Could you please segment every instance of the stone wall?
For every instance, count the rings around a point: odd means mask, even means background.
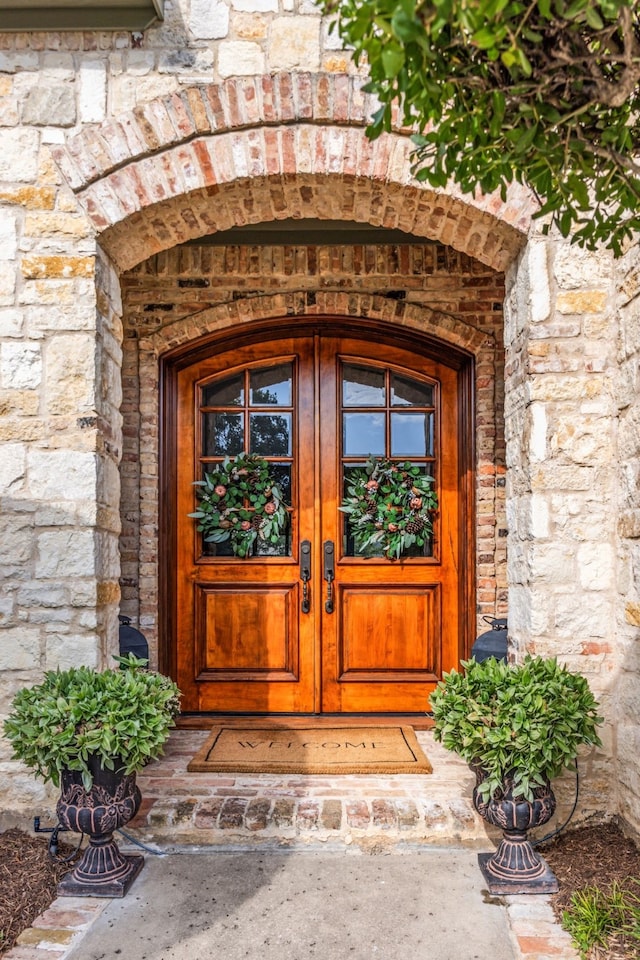
[[[509,611],[510,633],[517,657],[526,652],[555,657],[587,676],[608,721],[602,731],[603,746],[588,760],[588,777],[582,786],[582,802],[588,808],[616,810],[615,765],[618,682],[621,666],[616,623],[618,449],[616,393],[616,297],[612,259],[607,253],[588,254],[560,241],[533,240],[508,275],[505,325],[506,429]]]
[[[537,236],[530,223],[535,201],[517,185],[502,197],[463,197],[454,189],[432,192],[410,178],[410,140],[401,128],[371,144],[363,132],[373,101],[362,92],[359,73],[309,0],[180,0],[167,6],[167,21],[141,33],[0,34],[0,509],[0,716],[15,689],[38,679],[45,668],[79,662],[104,665],[114,647],[119,593],[120,483],[124,493],[122,547],[125,600],[132,613],[139,595],[142,626],[153,633],[155,613],[157,358],[164,350],[214,328],[295,311],[367,316],[435,329],[444,340],[465,344],[477,356],[476,407],[479,444],[477,567],[480,611],[504,612],[504,532],[501,428],[500,275],[507,271],[505,396],[508,479],[509,615],[514,650],[556,654],[588,674],[608,713],[605,748],[593,757],[584,810],[619,810],[640,829],[640,775],[635,757],[638,599],[635,588],[637,488],[636,394],[637,250],[618,267],[618,287],[610,261]],[[205,234],[247,223],[306,216],[357,221],[404,229],[438,244],[412,247],[422,263],[392,274],[388,259],[372,272],[348,260],[328,271],[328,290],[301,255],[294,269],[234,247],[223,270],[212,247],[176,247]],[[0,741],[0,805],[43,795],[32,779],[8,760],[6,745]],[[619,799],[608,775],[615,772],[616,734],[621,750]],[[153,292],[171,311],[144,311],[144,299]],[[216,281],[204,289],[179,285],[195,275]],[[124,271],[126,337],[123,330],[120,285]]]
[[[619,793],[619,809],[626,821],[640,829],[640,772],[638,761],[640,754],[640,375],[640,251],[636,245],[617,264],[617,302],[618,318],[616,400],[619,413],[618,487],[617,548],[618,573],[616,581],[616,622],[619,677],[615,692],[617,705],[617,777]]]

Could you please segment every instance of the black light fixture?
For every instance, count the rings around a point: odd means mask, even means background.
[[[120,656],[125,656],[133,654],[140,659],[149,660],[149,649],[147,640],[141,632],[135,628],[131,626],[131,618],[120,614],[118,617],[120,623],[119,632],[119,650]]]
[[[478,637],[473,645],[471,653],[476,662],[481,662],[493,656],[496,660],[507,660],[507,618],[493,618],[485,616],[483,620],[490,625],[491,629],[483,633]]]

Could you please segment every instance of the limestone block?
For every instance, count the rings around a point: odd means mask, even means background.
[[[591,252],[580,248],[576,245],[566,242],[556,247],[555,257],[553,264],[553,273],[559,287],[563,290],[578,290],[585,287],[604,286],[611,282],[614,269],[614,263],[611,252],[603,248],[596,252]]]
[[[0,260],[14,260],[17,252],[18,239],[17,230],[17,219],[16,215],[4,209],[0,214]]]
[[[48,412],[56,414],[82,414],[93,409],[96,383],[95,360],[95,344],[91,337],[82,334],[53,336],[46,344],[46,401]]]
[[[531,241],[527,249],[528,255],[528,269],[530,314],[532,323],[539,323],[546,320],[549,316],[551,308],[548,265],[548,253],[549,243],[542,241]]]
[[[70,256],[55,255],[51,256],[25,256],[22,260],[22,273],[25,279],[49,279],[83,277],[93,277],[95,269],[95,258],[91,256]]]
[[[190,11],[189,27],[191,32],[196,39],[220,39],[226,37],[229,31],[229,8],[225,0],[192,0]]]
[[[549,537],[550,523],[549,505],[548,500],[544,496],[537,494],[532,494],[528,503],[528,513],[527,522],[525,527],[533,539],[543,539]]]
[[[533,579],[551,581],[555,583],[573,582],[574,578],[575,556],[573,545],[558,543],[545,543],[533,541],[527,545],[527,553],[530,575]]]
[[[2,149],[0,153],[0,181],[30,182],[36,179],[38,167],[39,135],[38,130],[31,128],[13,128],[2,131]]]
[[[612,438],[606,422],[596,418],[586,418],[581,420],[577,419],[566,421],[560,424],[551,439],[551,446],[553,450],[569,458],[574,462],[581,465],[589,465],[604,464],[610,461],[613,451]]]
[[[0,345],[0,383],[3,388],[16,390],[35,389],[39,386],[42,378],[42,360],[40,345],[17,342],[5,342]]]
[[[264,17],[258,17],[252,14],[237,13],[233,19],[233,30],[235,35],[238,39],[249,40],[262,40],[267,36],[268,19]]]
[[[11,567],[23,566],[30,561],[32,552],[32,523],[30,517],[23,514],[10,514],[5,511],[4,515],[0,515],[0,565]]]
[[[28,626],[20,626],[11,628],[6,628],[0,631],[0,670],[25,670],[40,665],[41,655],[41,636],[39,630]]]
[[[22,311],[12,308],[8,309],[0,310],[0,337],[21,337],[24,329],[24,315]]]
[[[27,214],[25,220],[24,233],[26,237],[34,237],[40,239],[40,249],[55,243],[63,243],[70,238],[83,239],[92,236],[92,229],[86,217],[80,214],[57,212],[36,212]]]
[[[0,457],[0,495],[6,495],[19,496],[24,487],[26,464],[26,448],[24,444],[18,443],[7,443],[2,446]]]
[[[595,595],[590,594],[587,602],[584,594],[574,588],[570,593],[555,595],[555,612],[553,626],[554,636],[565,639],[576,639],[581,641],[591,638],[604,638],[610,633],[613,614],[613,608],[611,599],[602,594]]]
[[[133,76],[145,76],[153,70],[155,63],[155,54],[153,51],[140,49],[127,51],[126,74]]]
[[[63,670],[82,665],[92,668],[98,668],[100,658],[99,649],[99,639],[95,634],[81,635],[64,635],[54,634],[46,637],[45,652],[45,669],[50,670],[59,669]]]
[[[212,70],[213,62],[213,51],[207,48],[199,48],[195,49],[182,49],[161,54],[158,69],[160,73],[182,74],[197,73],[209,74]]]
[[[322,38],[323,50],[331,50],[338,51],[344,49],[343,42],[337,29],[337,17],[332,17],[323,19]]]
[[[234,10],[252,13],[278,12],[278,0],[232,0],[232,6]]]
[[[4,51],[0,53],[0,73],[14,74],[20,71],[36,71],[39,66],[39,54],[35,51]]]
[[[223,79],[236,75],[241,76],[246,75],[261,74],[265,72],[265,59],[262,49],[256,42],[240,41],[224,41],[220,44],[218,56],[218,72]]]
[[[90,578],[95,568],[95,549],[93,532],[89,530],[61,530],[42,532],[37,538],[36,578],[50,579]]]
[[[63,51],[51,51],[45,53],[42,59],[41,72],[45,78],[58,81],[64,81],[73,80],[75,75],[75,67],[74,56],[72,53]]]
[[[55,125],[65,127],[72,126],[76,121],[76,106],[73,86],[67,83],[52,83],[45,85],[38,85],[30,91],[23,106],[22,119],[25,124],[32,124],[36,126],[46,126]]]
[[[541,403],[532,403],[529,409],[530,422],[529,433],[529,455],[531,460],[535,462],[540,462],[545,460],[547,456],[547,430],[548,428],[546,406]]]
[[[35,338],[41,336],[48,331],[54,331],[58,332],[90,330],[95,327],[95,310],[82,302],[78,302],[72,305],[58,308],[54,306],[39,307],[34,305],[28,314],[28,323],[30,335]],[[0,330],[2,325],[0,317]]]
[[[0,96],[0,127],[9,127],[16,126],[19,122],[19,103],[17,98],[5,96]]]
[[[106,118],[107,80],[106,67],[105,61],[95,60],[85,60],[80,64],[79,77],[80,90],[79,95],[79,121],[86,123],[93,123],[100,122]]]
[[[607,391],[608,380],[605,376],[592,375],[588,377],[552,375],[534,377],[528,384],[527,389],[530,401],[538,400],[558,402],[568,400],[591,400],[600,396]]]
[[[604,541],[596,545],[592,542],[579,545],[577,553],[577,560],[580,584],[585,590],[594,591],[601,591],[609,589],[614,583],[615,557],[612,546]],[[607,532],[603,531],[603,538]]]
[[[607,291],[599,290],[594,290],[590,291],[579,291],[563,293],[558,294],[556,301],[556,307],[559,312],[563,314],[573,314],[600,313],[605,310],[607,299]]]
[[[95,454],[70,450],[43,451],[35,449],[29,451],[27,458],[27,472],[28,484],[33,496],[44,501],[91,500],[95,499],[97,466]]]
[[[14,304],[16,283],[16,274],[15,265],[12,261],[0,262],[0,306],[6,306]]]
[[[273,70],[286,70],[293,69],[318,70],[320,61],[320,18],[311,18],[281,17],[273,20],[271,25],[268,50],[269,68]]]

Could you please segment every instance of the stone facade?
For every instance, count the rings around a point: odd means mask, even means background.
[[[157,620],[158,359],[164,351],[217,328],[295,313],[371,317],[426,330],[475,354],[476,367],[477,509],[477,613],[505,613],[507,593],[512,649],[558,656],[588,676],[608,716],[603,749],[591,757],[584,809],[619,814],[640,830],[640,772],[636,746],[640,601],[634,581],[638,560],[638,247],[617,262],[538,234],[532,197],[515,186],[506,197],[463,197],[454,188],[434,193],[411,179],[410,140],[401,128],[371,144],[363,133],[373,102],[362,91],[362,78],[312,3],[300,0],[181,0],[167,6],[167,20],[142,34],[0,34],[0,499],[1,511],[0,714],[17,688],[40,678],[44,669],[81,662],[103,666],[116,645],[116,613],[120,607],[137,616],[153,642]],[[405,230],[429,242],[379,249],[360,260],[357,250],[320,248],[289,251],[183,244],[233,226],[304,217],[351,221]],[[0,805],[11,808],[45,795],[0,746]],[[196,278],[210,282],[198,287],[180,282]]]

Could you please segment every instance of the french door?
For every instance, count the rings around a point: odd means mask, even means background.
[[[440,677],[460,660],[462,538],[459,370],[390,342],[312,333],[277,336],[198,359],[176,372],[173,483],[175,563],[171,564],[177,680],[183,692],[183,710],[231,713],[316,713],[421,712],[428,709],[428,694]],[[392,562],[370,547],[361,550],[340,508],[351,475],[372,455],[412,463],[434,478],[438,501],[431,540]],[[245,452],[266,458],[284,493],[289,517],[285,533],[275,543],[258,541],[254,552],[246,559],[235,556],[228,543],[207,544],[188,515],[197,508],[196,481],[220,462]]]

